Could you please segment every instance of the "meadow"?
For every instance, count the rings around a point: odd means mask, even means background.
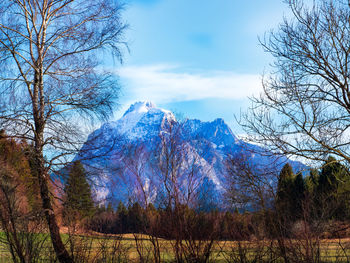
[[[114,235],[76,235],[62,234],[62,237],[68,249],[74,256],[75,262],[165,262],[176,262],[175,252],[176,241],[163,239],[141,234],[133,234]],[[280,244],[281,240],[268,240],[234,241],[222,240],[213,242],[209,257],[197,257],[201,253],[205,253],[205,248],[210,241],[196,241],[198,255],[191,255],[190,250],[183,252],[184,262],[210,262],[221,263],[242,262],[246,263],[251,262],[285,262],[281,250]],[[283,240],[284,246],[289,252],[289,260],[294,252],[295,260],[290,262],[350,262],[350,238],[344,238],[342,239],[329,239],[315,240],[299,239]],[[47,234],[35,234],[35,236],[31,235],[34,244],[40,244],[37,248],[38,255],[33,262],[57,262],[54,251],[51,246],[51,240]],[[4,242],[0,242],[0,262],[10,262],[12,259],[9,247]],[[187,240],[182,240],[184,249],[189,244]],[[155,258],[157,248],[159,251],[159,261]],[[5,236],[4,232],[0,234],[2,241]]]

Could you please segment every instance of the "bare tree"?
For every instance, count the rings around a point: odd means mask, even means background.
[[[125,144],[124,151],[125,156],[122,160],[123,165],[122,174],[118,177],[127,177],[123,180],[128,181],[128,186],[131,193],[129,193],[129,199],[140,204],[145,208],[148,206],[154,196],[156,189],[154,189],[155,185],[154,178],[151,177],[150,170],[152,159],[152,155],[147,149],[146,145],[142,142],[134,142],[134,143]]]
[[[273,55],[275,60],[272,74],[263,80],[263,94],[258,97],[252,98],[252,107],[243,117],[242,124],[253,140],[268,146],[275,151],[302,157],[311,160],[324,160],[330,155],[338,156],[342,160],[349,163],[350,159],[349,117],[350,109],[350,89],[349,85],[350,71],[350,2],[346,0],[323,0],[308,2],[301,0],[287,0],[294,18],[290,20],[285,19],[278,29],[268,34],[262,42],[265,51]]]
[[[28,200],[28,190],[20,176],[12,165],[1,160],[0,165],[0,225],[4,234],[0,239],[0,243],[5,244],[9,251],[13,262],[33,262],[39,260],[44,251],[44,246],[47,241],[48,237],[46,234],[38,235],[38,232],[46,232],[47,228],[42,219],[43,214],[42,211],[31,209]]]
[[[78,127],[82,117],[92,118],[97,117],[104,118],[109,115],[118,93],[116,84],[113,80],[112,75],[104,71],[99,65],[104,56],[111,54],[121,58],[121,47],[123,32],[125,27],[120,18],[121,5],[117,1],[107,0],[45,0],[41,1],[23,0],[5,0],[0,2],[0,64],[2,68],[0,75],[0,103],[1,107],[0,118],[0,126],[5,127],[10,136],[25,139],[32,142],[34,146],[33,159],[35,163],[37,180],[40,186],[40,192],[42,204],[50,232],[52,241],[59,262],[72,262],[72,258],[67,251],[61,239],[52,204],[48,183],[52,169],[57,165],[63,164],[67,155],[73,153],[77,148],[77,138],[81,138]]]
[[[192,207],[196,206],[197,204],[198,191],[205,176],[209,173],[209,169],[205,169],[202,165],[201,160],[202,156],[198,154],[193,146],[192,146],[182,138],[182,124],[176,122],[174,123],[169,123],[159,135],[160,143],[159,152],[157,153],[158,159],[158,170],[154,171],[155,175],[159,177],[158,180],[163,191],[165,206],[176,208],[177,206],[184,205]]]
[[[161,262],[161,243],[158,236],[159,228],[159,216],[151,203],[154,199],[156,194],[156,184],[154,176],[151,173],[152,158],[152,154],[143,141],[126,144],[124,148],[125,156],[122,160],[124,168],[121,175],[118,177],[125,177],[124,180],[128,181],[128,185],[130,189],[129,200],[139,203],[144,209],[144,218],[146,219],[140,226],[137,233],[133,233],[136,249],[140,262],[153,262],[157,263]]]
[[[183,138],[182,123],[169,123],[160,134],[160,146],[158,155],[159,163],[159,169],[157,174],[159,178],[160,188],[163,193],[163,203],[166,208],[163,214],[163,220],[165,220],[163,227],[167,236],[172,239],[171,242],[175,258],[175,262],[209,262],[212,255],[218,233],[218,214],[214,212],[206,214],[197,212],[198,207],[200,187],[204,180],[211,170],[202,166],[202,156],[187,142]]]
[[[271,208],[274,198],[276,185],[278,174],[278,168],[276,167],[279,163],[272,162],[268,164],[255,164],[251,158],[249,149],[243,148],[239,151],[229,155],[226,161],[225,189],[225,193],[224,195],[229,209],[235,208],[259,211],[260,210],[264,211],[269,208]]]

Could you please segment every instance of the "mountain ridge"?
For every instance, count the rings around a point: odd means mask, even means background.
[[[278,159],[268,156],[265,148],[239,140],[221,117],[209,122],[204,122],[197,119],[187,119],[180,123],[171,111],[159,108],[151,101],[133,103],[119,120],[105,123],[90,135],[81,152],[77,155],[76,160],[81,159],[85,167],[91,172],[101,174],[93,179],[96,184],[104,186],[96,189],[102,198],[109,198],[118,201],[126,202],[130,197],[134,195],[137,187],[132,183],[138,183],[132,177],[134,172],[128,163],[132,163],[132,159],[136,159],[141,150],[145,151],[144,158],[147,158],[141,180],[144,188],[147,184],[148,195],[152,197],[150,201],[155,202],[160,191],[159,181],[152,179],[160,171],[158,165],[162,138],[169,135],[172,127],[178,127],[179,131],[178,138],[183,146],[188,152],[186,158],[196,160],[196,171],[202,179],[198,181],[205,182],[213,189],[213,196],[216,196],[217,202],[221,198],[224,190],[227,171],[225,166],[228,158],[235,155],[246,155],[249,161],[255,165],[269,165]],[[290,162],[296,171],[306,167],[301,163],[290,160],[286,157],[280,155],[281,163],[277,165],[276,169],[280,170],[283,163]],[[140,148],[130,157],[130,148],[136,148]],[[99,154],[99,158],[88,158]],[[96,170],[90,167],[99,167]],[[108,154],[102,153],[107,150]]]

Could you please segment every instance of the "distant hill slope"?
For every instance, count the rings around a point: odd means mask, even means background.
[[[308,168],[299,162],[289,160],[283,156],[276,157],[261,147],[247,143],[237,138],[223,119],[217,119],[211,122],[203,122],[199,120],[189,119],[179,123],[172,112],[158,108],[152,102],[136,102],[124,113],[123,117],[116,121],[106,123],[89,135],[88,139],[75,159],[80,159],[87,170],[94,174],[93,179],[99,196],[111,198],[116,202],[121,201],[125,202],[131,198],[142,199],[140,195],[147,196],[147,200],[154,202],[160,201],[163,193],[162,187],[161,169],[159,165],[162,146],[166,142],[167,147],[172,147],[169,139],[172,133],[171,129],[176,129],[176,143],[181,146],[183,157],[180,172],[182,176],[191,170],[194,182],[188,183],[188,179],[181,178],[182,191],[189,192],[189,185],[195,186],[201,196],[210,194],[211,202],[219,202],[225,187],[226,169],[225,163],[229,156],[243,156],[245,160],[251,164],[261,167],[274,167],[277,173],[286,162],[290,163],[296,172]]]

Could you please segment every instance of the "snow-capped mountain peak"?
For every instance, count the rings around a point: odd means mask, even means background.
[[[138,101],[140,102],[136,102],[130,106],[128,110],[124,113],[123,117],[131,113],[132,114],[142,114],[148,112],[150,109],[155,108],[156,108],[156,106],[153,102],[149,101]]]
[[[180,138],[178,147],[184,149],[180,152],[185,155],[184,160],[187,160],[187,165],[192,165],[197,172],[196,176],[199,181],[203,179],[207,183],[201,186],[204,193],[207,186],[212,185],[216,196],[221,196],[227,172],[226,162],[230,156],[247,156],[249,163],[253,165],[270,167],[275,162],[277,172],[285,162],[291,162],[296,171],[300,170],[305,167],[303,164],[289,161],[284,155],[279,157],[266,155],[266,149],[246,143],[235,137],[230,128],[223,119],[219,118],[209,122],[205,122],[198,120],[188,119],[183,122],[177,122],[172,112],[157,107],[154,103],[148,101],[133,103],[120,119],[116,121],[105,123],[102,127],[91,134],[76,159],[81,159],[83,164],[91,170],[100,173],[101,169],[105,175],[103,182],[108,189],[108,195],[113,195],[116,199],[124,201],[128,198],[127,194],[135,188],[133,176],[130,165],[126,165],[130,157],[129,148],[141,145],[146,153],[146,163],[141,165],[144,169],[143,180],[153,181],[152,176],[157,177],[156,173],[160,172],[158,167],[160,140],[160,134],[169,132],[168,128],[173,126],[178,128]],[[113,181],[115,171],[119,171],[123,175],[118,183]],[[153,192],[155,196],[160,190],[160,186],[153,182]],[[132,162],[137,162],[138,158],[136,151],[132,157]],[[182,169],[186,169],[186,163],[182,165]],[[95,171],[90,167],[98,167]]]
[[[140,101],[132,104],[129,108],[119,120],[111,122],[104,124],[101,128],[105,134],[118,133],[119,135],[123,135],[132,140],[135,139],[144,139],[147,137],[157,135],[161,129],[160,125],[164,124],[165,122],[176,121],[173,113],[167,110],[159,108],[153,103],[149,101]]]

